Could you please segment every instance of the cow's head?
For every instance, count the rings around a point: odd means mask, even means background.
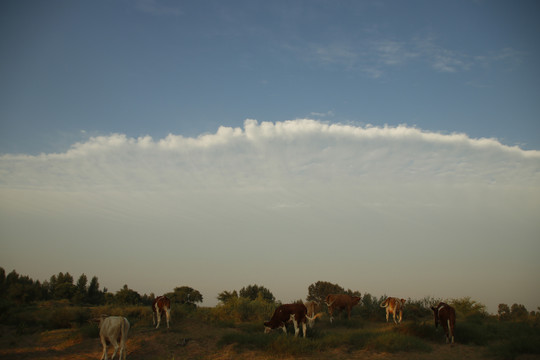
[[[360,296],[356,297],[358,296],[353,296],[352,299],[353,300],[352,304],[353,306],[358,304],[360,302],[361,298]]]
[[[439,322],[439,316],[438,311],[440,310],[436,307],[434,307],[432,306],[431,308],[434,314],[435,326],[437,329]]]
[[[265,328],[264,332],[265,334],[269,333],[273,330],[270,324],[270,322],[265,322],[264,324]]]

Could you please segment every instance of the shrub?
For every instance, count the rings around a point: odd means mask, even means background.
[[[237,298],[232,298],[224,304],[219,305],[212,309],[213,321],[223,321],[246,322],[261,322],[268,321],[271,317],[276,307],[276,303],[269,302],[259,298],[255,300],[250,300],[246,298],[241,297]]]
[[[514,359],[519,356],[525,354],[540,354],[540,348],[537,346],[540,342],[540,336],[536,335],[526,335],[528,336],[513,337],[507,340],[500,341],[492,344],[488,347],[488,353],[496,357],[503,359]]]

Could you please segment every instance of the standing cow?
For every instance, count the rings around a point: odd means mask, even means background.
[[[300,303],[296,303],[292,304],[285,304],[278,307],[274,312],[270,321],[264,323],[265,329],[264,333],[268,333],[274,329],[281,328],[287,334],[286,323],[292,320],[295,330],[295,337],[297,337],[300,330],[299,325],[302,325],[303,335],[304,339],[306,337],[307,331],[306,321],[314,321],[316,317],[311,317],[307,315],[308,310],[304,304]]]
[[[393,297],[388,297],[380,306],[384,308],[386,308],[386,322],[388,322],[390,313],[391,314],[393,314],[393,318],[395,323],[401,323],[403,314],[403,306],[406,301],[405,299],[400,299]],[[396,321],[396,314],[398,317],[398,321]]]
[[[161,320],[162,315],[164,312],[166,316],[167,328],[169,328],[171,306],[170,303],[170,299],[165,296],[159,296],[154,299],[152,306],[153,316],[153,324],[156,325],[156,329],[159,328]],[[157,319],[157,325],[155,324]]]
[[[437,328],[440,322],[444,330],[446,338],[446,343],[450,342],[454,345],[455,323],[456,317],[454,308],[444,302],[440,302],[436,307],[431,307],[434,313],[435,327]]]
[[[101,360],[108,360],[107,351],[107,343],[110,343],[114,348],[114,352],[111,359],[113,360],[119,349],[119,359],[126,359],[127,353],[126,343],[130,325],[129,321],[124,317],[102,315],[99,321],[99,332],[100,338],[103,348],[103,352]]]
[[[352,307],[358,304],[361,299],[361,296],[352,296],[345,294],[330,294],[326,296],[325,302],[328,307],[330,318],[330,322],[333,323],[333,312],[336,308],[339,311],[347,309],[348,314],[348,319],[350,319],[351,311]]]

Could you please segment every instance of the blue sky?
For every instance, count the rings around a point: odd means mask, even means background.
[[[282,301],[305,298],[309,284],[322,280],[372,294],[419,298],[427,295],[444,298],[470,296],[487,304],[492,312],[500,302],[525,304],[530,311],[540,304],[540,290],[531,288],[538,275],[540,196],[540,57],[538,1],[185,1],[142,0],[138,1],[5,1],[0,4],[0,265],[43,280],[60,271],[98,276],[105,287],[114,292],[125,284],[141,292],[163,293],[183,284],[201,290],[207,304],[215,304],[217,293],[255,283],[266,286]],[[449,286],[437,284],[441,277],[448,277]],[[397,271],[407,280],[392,278]]]
[[[360,1],[233,1],[169,2],[144,0],[76,2],[66,1],[8,1],[2,3],[0,44],[2,52],[0,100],[1,118],[0,153],[36,153],[66,150],[72,142],[92,135],[118,132],[133,136],[164,137],[170,132],[194,136],[204,132],[215,132],[220,125],[239,126],[247,117],[269,122],[309,117],[332,122],[383,125],[406,124],[433,131],[464,132],[473,137],[494,137],[509,145],[519,145],[526,149],[539,149],[540,50],[537,39],[540,28],[535,17],[540,6],[534,1]]]

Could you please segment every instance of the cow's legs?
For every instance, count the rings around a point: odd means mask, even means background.
[[[305,320],[302,324],[303,332],[303,337],[306,338],[307,326]]]
[[[119,346],[116,340],[116,339],[112,338],[114,339],[110,339],[110,341],[114,348],[114,351],[112,356],[111,359],[115,359],[114,358],[119,348]]]
[[[445,334],[445,338],[447,345],[449,342],[449,334],[448,323],[446,323],[442,322],[441,324],[443,328]]]
[[[447,322],[448,322],[449,334],[451,337],[451,344],[454,344],[454,328],[451,323],[449,319]]]
[[[287,334],[287,331],[285,323],[284,325],[283,323],[282,327],[281,327],[284,333]]]
[[[107,360],[107,346],[105,338],[102,335],[101,340],[101,341],[103,348],[103,353],[101,359],[102,360]]]
[[[401,309],[399,313],[399,317],[398,320],[400,324],[402,321],[403,312]]]
[[[295,331],[295,337],[297,337],[299,333],[300,329],[299,330],[298,322],[293,317],[293,323]]]
[[[159,328],[161,319],[161,316],[162,314],[160,310],[157,306],[157,303],[156,306],[156,310],[157,322],[156,329]]]
[[[166,314],[167,328],[169,328],[170,318],[170,313],[171,309],[169,308],[166,309]]]
[[[389,318],[389,310],[387,307],[386,312],[386,321],[388,324]]]

